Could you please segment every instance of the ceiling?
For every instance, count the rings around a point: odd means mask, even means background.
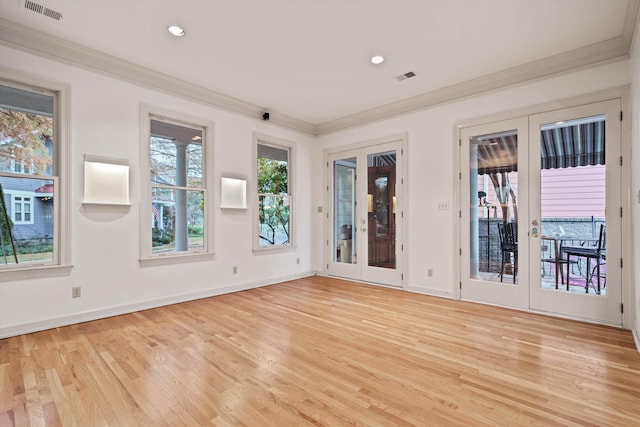
[[[0,43],[118,77],[261,119],[263,112],[268,111],[272,122],[316,135],[423,108],[443,102],[575,68],[627,57],[636,25],[640,0],[183,0],[32,0],[36,3],[62,14],[60,21],[25,8],[24,0],[0,0]],[[182,39],[171,36],[165,28],[172,24],[180,24],[187,33]],[[382,54],[386,62],[377,66],[370,63],[371,55]],[[395,77],[411,71],[417,76],[400,81]]]

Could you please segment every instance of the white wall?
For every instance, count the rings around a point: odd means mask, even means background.
[[[455,262],[458,245],[455,241],[457,222],[455,212],[457,188],[456,175],[456,141],[454,137],[454,126],[467,120],[536,105],[629,84],[631,80],[629,61],[624,61],[562,75],[431,108],[423,111],[320,137],[318,147],[314,148],[317,156],[322,159],[323,150],[400,133],[408,133],[408,240],[405,244],[405,252],[408,257],[407,286],[410,290],[444,296],[456,296],[456,277]],[[315,234],[314,239],[315,260],[322,259],[323,244],[322,234]],[[314,206],[323,204],[323,183],[315,181]],[[448,211],[437,211],[439,202],[447,202],[452,209]],[[324,162],[317,162],[315,175],[322,176]],[[433,268],[433,277],[427,277],[427,268]],[[322,271],[322,261],[314,265],[317,270]],[[322,233],[321,228],[313,228],[314,233]]]
[[[215,109],[4,47],[0,47],[0,65],[71,85],[71,165],[72,189],[70,210],[72,227],[71,256],[73,267],[70,276],[30,280],[0,282],[0,337],[122,311],[129,311],[138,307],[228,291],[310,274],[312,267],[310,236],[311,232],[311,149],[313,138],[283,129],[262,121]],[[144,268],[139,265],[140,187],[142,176],[139,166],[139,112],[141,102],[214,122],[215,165],[216,187],[214,217],[216,256],[213,260]],[[238,214],[222,213],[219,208],[219,189],[221,172],[252,176],[254,163],[252,157],[253,131],[295,142],[295,195],[297,234],[297,249],[292,252],[264,255],[252,255],[252,211]],[[109,209],[86,210],[82,205],[83,191],[83,158],[87,154],[129,159],[131,166],[131,207],[129,211],[109,213]],[[71,299],[71,286],[82,286],[82,298]],[[232,266],[238,266],[238,275],[232,275]]]
[[[71,85],[72,100],[71,107],[72,192],[71,199],[72,239],[71,244],[73,269],[70,276],[0,283],[0,337],[74,321],[133,310],[139,307],[229,291],[322,271],[324,262],[324,213],[317,212],[317,207],[324,206],[324,182],[323,153],[326,149],[399,134],[408,134],[407,230],[406,253],[408,258],[407,283],[412,290],[446,296],[455,296],[456,216],[457,187],[454,175],[457,160],[454,136],[454,124],[479,117],[629,84],[633,78],[634,122],[633,147],[639,147],[638,125],[640,70],[637,42],[632,62],[620,62],[579,71],[439,106],[415,113],[328,135],[316,139],[259,121],[194,103],[0,46],[0,64]],[[215,125],[216,186],[223,171],[252,176],[252,132],[259,132],[296,143],[296,191],[298,246],[295,252],[256,256],[252,255],[251,214],[215,214],[216,256],[214,260],[156,267],[139,267],[138,255],[140,181],[139,158],[139,107],[141,102],[213,121]],[[131,196],[133,205],[127,213],[87,212],[82,206],[82,160],[85,153],[127,159],[131,162]],[[639,236],[640,212],[634,211],[636,264],[640,263]],[[82,286],[83,297],[71,300],[71,286]],[[634,195],[640,188],[640,174],[636,172],[633,179]],[[634,171],[640,169],[640,154],[634,149]],[[452,209],[438,212],[436,205],[446,201]],[[426,268],[434,268],[434,277],[427,277]],[[239,275],[232,275],[233,265],[238,265]],[[636,293],[640,295],[640,283],[636,280]]]
[[[635,322],[636,344],[640,349],[640,278],[637,274],[640,269],[640,38],[640,26],[636,26],[636,34],[632,48],[631,59],[632,93],[631,98],[632,103],[631,108],[631,148],[632,152],[631,167],[632,178],[631,195],[631,203],[633,219],[634,253],[634,258],[632,267],[636,269],[633,303],[635,306]]]

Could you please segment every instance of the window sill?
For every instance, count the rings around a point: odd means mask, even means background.
[[[43,265],[39,266],[29,266],[0,269],[0,282],[20,280],[44,278],[70,275],[73,265]]]
[[[143,267],[148,267],[183,263],[196,262],[208,260],[213,260],[215,254],[211,252],[204,252],[200,253],[193,253],[170,255],[162,255],[139,259],[140,265]]]
[[[291,245],[286,245],[288,246],[268,247],[256,249],[253,249],[253,255],[265,255],[269,254],[276,253],[295,252],[297,250],[297,246]]]

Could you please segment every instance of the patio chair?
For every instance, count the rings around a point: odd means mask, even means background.
[[[513,266],[513,282],[515,285],[518,268],[518,254],[517,231],[517,223],[513,222],[509,223],[498,223],[498,228],[500,241],[501,253],[502,254],[501,261],[500,281],[503,282],[505,266],[508,263]],[[511,263],[512,255],[513,257],[513,263]]]
[[[585,258],[586,262],[585,283],[585,292],[589,293],[589,285],[595,275],[597,284],[596,292],[600,295],[601,289],[601,267],[604,263],[606,256],[606,226],[601,224],[599,233],[599,237],[595,246],[564,246],[561,250],[566,256],[567,265],[570,265],[571,257]],[[566,283],[568,291],[570,284],[569,271],[567,271],[567,279]],[[595,260],[596,263],[592,271],[591,260]]]
[[[564,242],[563,238],[549,237],[544,236],[541,238],[542,244],[541,246],[542,254],[541,262],[550,264],[553,268],[555,276],[555,288],[558,289],[559,285],[559,278],[563,285],[565,284],[564,273],[564,265],[566,265],[570,262],[562,257],[562,250]],[[571,263],[576,263],[579,261],[575,260]]]

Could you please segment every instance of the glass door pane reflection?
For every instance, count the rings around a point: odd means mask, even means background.
[[[396,151],[390,151],[383,153],[369,154],[367,158],[367,215],[368,230],[367,234],[368,240],[368,266],[396,269],[396,238],[395,234],[396,228]]]
[[[333,261],[341,263],[356,263],[357,259],[357,249],[354,229],[356,210],[356,201],[355,180],[357,164],[357,159],[354,157],[338,160],[333,162],[334,202],[333,204],[334,208],[333,216],[334,220],[333,229]]]
[[[469,146],[470,212],[470,279],[518,284],[518,243],[517,239],[518,193],[518,138],[517,131],[513,130],[493,134],[471,137]]]

